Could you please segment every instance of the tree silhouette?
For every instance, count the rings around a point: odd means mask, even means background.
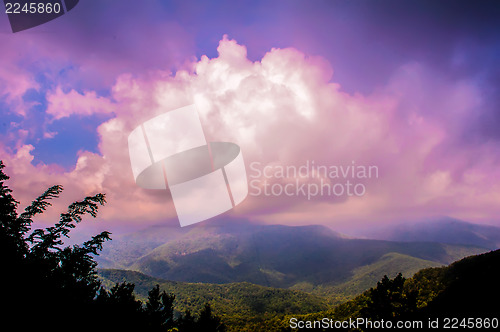
[[[19,202],[14,199],[12,192],[4,183],[10,178],[4,173],[5,164],[0,159],[0,251],[4,257],[4,268],[0,274],[0,284],[3,288],[3,299],[7,304],[3,309],[3,326],[22,327],[23,330],[34,329],[44,329],[51,330],[76,326],[80,330],[94,330],[98,331],[111,330],[172,331],[188,332],[192,331],[219,332],[226,330],[220,318],[212,313],[211,307],[207,304],[197,320],[188,311],[176,321],[174,317],[174,294],[168,294],[157,285],[149,292],[148,301],[144,304],[134,296],[134,284],[124,282],[117,284],[108,291],[103,286],[97,275],[97,264],[93,258],[102,248],[104,242],[110,240],[110,233],[106,231],[94,236],[83,244],[64,247],[63,237],[69,237],[70,232],[87,215],[96,218],[99,206],[106,204],[105,195],[99,193],[68,205],[67,211],[61,214],[58,222],[44,229],[32,229],[33,219],[45,211],[51,204],[51,200],[58,197],[64,188],[60,185],[52,186],[36,199],[19,216],[17,210]]]
[[[148,299],[145,310],[146,310],[148,318],[148,324],[152,330],[160,331],[164,331],[174,327],[174,312],[173,303],[176,297],[172,294],[168,294],[164,291],[160,293],[160,288],[158,284],[154,288],[149,291],[148,295]]]
[[[102,330],[129,330],[140,329],[150,331],[146,329],[147,321],[146,311],[144,311],[142,302],[136,299],[134,293],[135,284],[124,282],[115,285],[108,291],[103,288],[100,289],[95,301],[99,310],[94,316],[93,320],[98,323]]]
[[[185,332],[196,332],[197,330],[196,320],[189,309],[186,309],[184,315],[179,316],[178,323],[178,327],[180,331]]]
[[[381,281],[377,282],[377,287],[369,289],[369,299],[366,306],[361,311],[362,316],[374,320],[401,318],[415,311],[417,307],[416,293],[406,290],[404,286],[406,280],[400,272],[395,278],[391,280],[385,274]]]
[[[63,237],[69,237],[69,232],[87,213],[95,218],[99,205],[105,204],[105,196],[101,194],[87,197],[82,201],[71,204],[66,212],[61,214],[60,219],[55,225],[44,229],[31,230],[33,218],[44,211],[51,205],[50,200],[59,196],[63,189],[60,185],[51,187],[36,199],[19,216],[17,212],[18,203],[11,194],[13,192],[4,184],[9,178],[4,172],[5,165],[0,160],[0,249],[7,258],[5,262],[6,269],[1,275],[1,282],[6,288],[5,297],[9,303],[6,318],[15,322],[23,321],[23,324],[32,324],[38,327],[55,323],[46,319],[58,311],[57,322],[63,323],[82,312],[88,313],[92,302],[100,285],[96,271],[96,263],[92,258],[102,247],[103,242],[110,239],[109,232],[102,232],[80,246],[76,245],[63,248]],[[29,323],[23,317],[30,317]]]
[[[215,332],[223,332],[226,330],[225,326],[221,322],[220,317],[213,315],[212,310],[210,304],[207,303],[202,310],[196,324],[200,331]]]

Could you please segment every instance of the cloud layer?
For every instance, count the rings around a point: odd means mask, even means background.
[[[472,81],[454,80],[438,75],[421,63],[410,62],[400,67],[385,86],[368,95],[345,93],[335,79],[334,69],[324,58],[309,56],[294,48],[272,49],[257,61],[248,60],[246,47],[226,37],[219,44],[217,57],[202,56],[200,60],[185,63],[175,74],[159,70],[141,74],[120,74],[104,95],[92,90],[78,90],[46,85],[46,121],[52,122],[69,117],[85,117],[102,114],[110,117],[97,127],[98,151],[80,150],[75,167],[65,170],[55,164],[33,163],[33,154],[37,146],[21,138],[22,130],[36,130],[29,127],[18,130],[16,149],[0,146],[2,157],[12,178],[10,183],[21,202],[28,202],[50,185],[61,184],[67,189],[61,204],[98,192],[106,193],[109,202],[100,215],[108,223],[143,224],[175,219],[175,212],[168,192],[141,189],[135,185],[130,166],[127,143],[128,134],[141,123],[159,114],[192,103],[197,105],[208,141],[232,141],[240,145],[249,172],[251,163],[259,163],[261,168],[268,165],[297,166],[313,160],[317,165],[376,165],[379,171],[379,177],[361,180],[366,187],[366,193],[363,197],[317,196],[310,200],[303,197],[277,196],[250,196],[230,214],[266,222],[295,224],[322,223],[338,227],[350,224],[366,225],[375,222],[444,215],[480,222],[498,222],[500,193],[500,147],[493,141],[465,143],[463,139],[471,118],[484,103],[481,92]],[[30,89],[39,89],[39,83],[28,75],[15,75],[15,68],[7,68],[0,72],[0,78],[9,83],[2,90],[17,113],[23,115],[23,94]],[[58,133],[46,131],[44,139],[50,139]],[[283,183],[292,179],[274,180]]]

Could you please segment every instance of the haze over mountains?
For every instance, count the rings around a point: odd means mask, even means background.
[[[104,246],[102,254],[97,257],[99,268],[108,268],[134,270],[155,277],[174,281],[222,284],[237,282],[248,282],[263,286],[300,290],[319,295],[325,295],[339,300],[351,297],[373,286],[386,274],[392,278],[399,272],[408,277],[423,268],[445,265],[467,256],[492,250],[500,240],[500,228],[470,224],[458,221],[444,221],[422,224],[414,228],[388,230],[384,233],[379,231],[379,239],[355,239],[347,238],[324,226],[305,226],[295,227],[280,225],[261,225],[242,220],[226,220],[215,222],[208,222],[185,228],[166,226],[157,226],[115,238]]]
[[[417,223],[404,223],[393,226],[388,226],[363,230],[353,233],[359,237],[384,240],[409,242],[424,241],[452,244],[471,245],[493,250],[500,248],[500,228],[486,225],[471,224],[454,218],[445,217],[443,218],[435,219]]]

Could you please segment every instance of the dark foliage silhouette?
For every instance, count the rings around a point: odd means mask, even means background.
[[[212,310],[209,304],[205,304],[205,306],[202,310],[198,319],[197,324],[199,328],[203,328],[203,330],[212,331],[222,332],[226,331],[224,326],[221,322],[220,318],[212,314]]]
[[[19,202],[12,196],[12,191],[4,182],[10,178],[4,173],[5,164],[0,160],[0,251],[3,255],[5,264],[0,277],[0,284],[4,288],[3,297],[5,304],[2,317],[5,326],[22,327],[22,330],[33,329],[44,329],[51,330],[68,328],[81,330],[90,329],[97,331],[139,329],[143,331],[225,331],[219,317],[213,315],[208,304],[196,320],[189,312],[175,320],[173,306],[175,296],[161,291],[157,285],[150,292],[145,304],[135,298],[134,291],[135,285],[130,283],[118,283],[109,290],[105,289],[98,278],[94,257],[102,248],[104,242],[110,240],[110,233],[106,231],[94,236],[83,244],[64,247],[63,237],[68,237],[71,230],[87,215],[96,218],[99,206],[106,204],[105,195],[98,194],[70,204],[66,212],[62,213],[58,222],[44,229],[32,229],[33,219],[52,205],[51,200],[58,197],[63,189],[60,185],[52,186],[30,204],[20,215],[17,211]]]
[[[369,289],[367,305],[361,311],[361,315],[367,318],[374,320],[402,318],[411,313],[415,312],[417,308],[417,299],[416,292],[405,290],[405,279],[400,272],[394,279],[389,279],[386,274],[377,284],[377,287]]]
[[[190,310],[186,310],[184,314],[179,318],[178,323],[179,329],[184,332],[195,332],[197,327],[196,321],[194,316],[191,314]]]
[[[172,328],[175,326],[174,317],[173,305],[175,298],[175,296],[171,294],[167,294],[165,291],[161,292],[158,284],[152,289],[150,290],[148,296],[148,300],[146,304],[146,311],[148,318],[148,325],[152,330],[159,331],[164,331]]]

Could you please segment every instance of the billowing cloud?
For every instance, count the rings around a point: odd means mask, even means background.
[[[48,107],[46,112],[57,119],[73,114],[84,116],[103,112],[115,115],[98,127],[99,143],[98,152],[80,151],[75,168],[63,172],[54,165],[32,164],[34,145],[23,145],[14,153],[3,147],[2,154],[12,176],[12,184],[22,202],[33,198],[41,187],[62,183],[68,190],[67,200],[98,192],[107,193],[109,204],[102,211],[101,217],[110,222],[131,223],[146,223],[175,218],[174,208],[167,192],[141,189],[135,185],[128,156],[127,137],[134,128],[154,116],[191,103],[196,103],[208,141],[228,141],[237,143],[241,147],[250,178],[257,188],[267,180],[283,185],[295,180],[311,183],[310,179],[295,179],[291,176],[269,179],[254,169],[278,170],[282,167],[297,168],[311,162],[326,166],[376,166],[377,177],[357,179],[366,189],[363,195],[316,195],[310,199],[299,195],[250,195],[243,203],[230,213],[263,221],[295,224],[322,223],[339,226],[347,222],[365,224],[376,221],[444,214],[474,221],[489,222],[498,218],[500,193],[499,146],[493,142],[464,145],[460,138],[473,110],[482,107],[481,93],[472,81],[451,81],[435,75],[422,64],[408,63],[397,71],[386,86],[369,95],[351,94],[342,91],[340,83],[335,83],[334,69],[322,57],[311,57],[293,48],[272,49],[258,61],[248,60],[246,47],[225,37],[219,44],[217,57],[209,58],[205,56],[173,74],[157,71],[141,75],[121,74],[110,89],[110,96],[100,96],[91,90],[81,93],[71,89],[67,94],[57,87],[47,94]],[[325,182],[333,185],[336,180],[325,178]]]

